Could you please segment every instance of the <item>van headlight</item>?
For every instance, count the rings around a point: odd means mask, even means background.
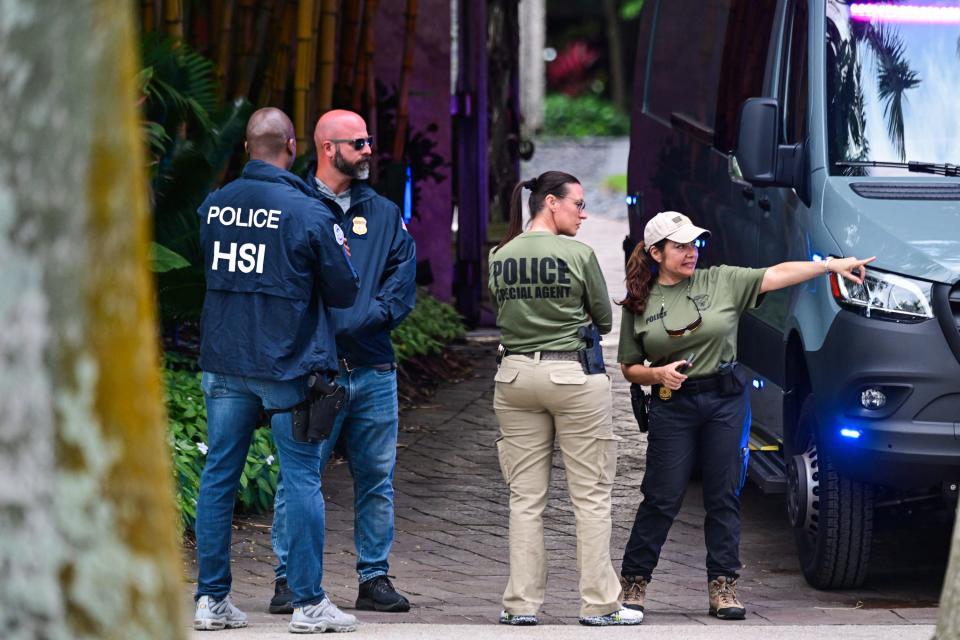
[[[843,307],[856,311],[864,316],[903,322],[920,322],[934,317],[931,304],[932,283],[869,269],[862,285],[847,280],[835,273],[830,274],[831,291],[836,301]]]

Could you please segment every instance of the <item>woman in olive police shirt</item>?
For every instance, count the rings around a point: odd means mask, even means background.
[[[641,487],[644,499],[639,507],[623,559],[621,582],[625,606],[643,611],[646,588],[669,529],[681,505],[694,463],[699,458],[702,469],[709,613],[723,619],[743,619],[746,611],[735,595],[739,567],[740,509],[739,494],[745,477],[750,416],[746,385],[735,364],[737,328],[742,312],[757,305],[760,294],[800,283],[831,271],[860,284],[870,259],[843,258],[816,262],[786,262],[762,270],[724,266],[697,270],[698,240],[710,235],[707,230],[694,226],[687,216],[670,211],[656,214],[645,227],[644,238],[631,255],[627,267],[627,295],[624,301],[618,358],[627,381],[652,386],[646,470]]]
[[[589,246],[559,236],[575,236],[586,215],[583,190],[577,178],[565,173],[550,171],[516,186],[511,197],[511,220],[505,239],[490,253],[490,291],[506,351],[496,375],[494,408],[501,427],[497,446],[503,475],[510,489],[510,578],[504,594],[501,624],[533,625],[544,599],[547,570],[542,519],[550,479],[554,438],[559,440],[576,519],[580,581],[580,623],[590,625],[622,625],[642,622],[642,613],[623,608],[619,602],[620,586],[608,552],[611,532],[610,496],[616,469],[616,437],[612,434],[610,383],[605,373],[587,374],[579,359],[585,344],[577,332],[592,321],[602,334],[611,331],[612,312],[606,286],[596,257]],[[522,233],[521,197],[523,188],[530,189],[529,208],[533,215],[528,231]]]

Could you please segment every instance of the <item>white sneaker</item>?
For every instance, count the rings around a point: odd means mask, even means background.
[[[239,628],[247,626],[247,615],[234,606],[228,595],[220,600],[216,600],[210,596],[203,595],[197,601],[194,623],[195,630],[221,630],[227,628]]]
[[[356,631],[357,621],[355,616],[343,612],[326,597],[321,602],[311,605],[295,608],[288,628],[291,633],[320,633],[328,631],[341,632]]]
[[[583,625],[592,626],[634,625],[642,623],[644,616],[644,612],[626,608],[622,608],[611,613],[599,616],[588,616],[579,618],[579,623]]]

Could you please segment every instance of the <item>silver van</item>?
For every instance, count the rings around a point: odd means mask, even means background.
[[[893,505],[955,504],[960,473],[960,176],[960,2],[936,0],[646,0],[641,17],[628,173],[629,251],[642,237],[643,225],[659,210],[679,210],[713,231],[700,263],[767,266],[786,260],[816,260],[831,256],[878,257],[863,287],[827,276],[772,294],[740,324],[739,359],[755,374],[750,476],[764,491],[783,492],[804,576],[816,588],[858,587],[866,579],[875,510]]]

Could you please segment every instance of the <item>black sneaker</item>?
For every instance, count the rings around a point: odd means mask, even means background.
[[[289,614],[293,613],[292,601],[293,597],[292,592],[289,588],[286,578],[278,578],[275,583],[275,592],[273,597],[270,602],[269,611],[272,614]]]
[[[371,610],[383,612],[409,612],[410,606],[408,599],[396,591],[387,575],[380,575],[360,583],[358,597],[356,601],[356,608],[360,610]]]

